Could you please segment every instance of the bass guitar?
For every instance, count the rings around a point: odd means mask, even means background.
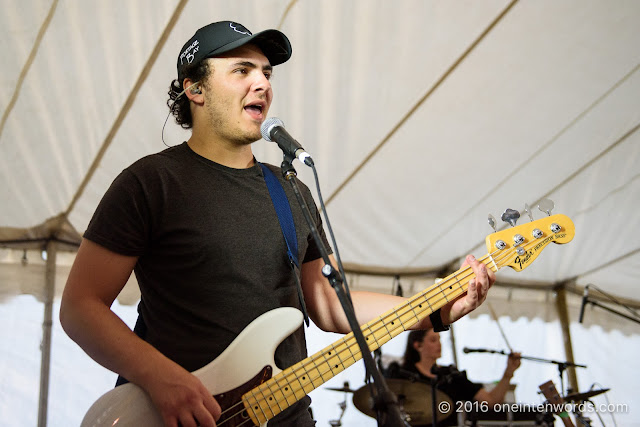
[[[248,325],[219,357],[199,370],[193,372],[210,391],[222,408],[222,414],[216,425],[221,427],[265,425],[272,418],[317,388],[361,359],[362,355],[353,333],[348,334],[329,346],[283,371],[276,367],[273,356],[278,344],[302,325],[302,313],[297,309],[285,307],[267,312]],[[572,240],[575,233],[574,223],[566,216],[557,214],[494,233],[486,237],[488,254],[478,260],[495,272],[504,266],[520,271],[529,266],[549,243],[565,244]],[[467,290],[469,281],[475,276],[469,266],[462,268],[361,327],[370,351],[374,351],[451,301],[463,295]],[[130,427],[163,426],[163,420],[146,392],[135,384],[129,383],[117,387],[103,395],[90,407],[83,420],[81,427],[105,426]]]

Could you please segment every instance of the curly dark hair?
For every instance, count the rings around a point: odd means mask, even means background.
[[[176,122],[184,129],[189,129],[193,126],[189,98],[183,94],[182,82],[175,79],[170,84],[168,92],[169,98],[167,101],[167,105],[170,109],[171,114],[175,117]],[[203,82],[200,84],[205,85],[206,79],[213,70],[209,60],[205,59],[194,65],[187,67],[184,72],[185,78],[189,78],[194,82]]]

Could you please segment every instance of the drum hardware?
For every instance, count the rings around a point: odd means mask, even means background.
[[[338,427],[342,426],[341,421],[341,420],[344,415],[344,414],[346,407],[346,399],[339,403],[339,405],[341,412],[339,418],[335,420],[330,420],[329,423],[331,427]]]
[[[335,388],[333,387],[326,387],[327,390],[342,392],[349,393],[354,393],[356,390],[350,388],[349,386],[349,382],[347,381],[346,383],[345,381],[342,387]]]
[[[581,403],[582,402],[589,402],[593,403],[588,399],[591,397],[596,396],[609,391],[609,387],[605,389],[591,390],[586,392],[569,394],[564,397],[564,401],[569,402]],[[585,427],[591,427],[591,419],[584,416],[577,406],[575,406],[573,411],[577,421],[579,421],[579,425]]]
[[[605,388],[607,389],[591,390],[586,392],[578,393],[574,393],[564,396],[564,400],[568,402],[580,402],[588,400],[589,398],[606,392],[610,390],[609,388]]]
[[[345,397],[344,397],[343,401],[339,402],[338,404],[341,410],[340,415],[337,420],[330,420],[329,423],[331,427],[342,427],[341,420],[344,415],[346,408],[346,393],[353,393],[356,391],[349,387],[349,382],[347,381],[343,383],[343,386],[338,388],[326,387],[329,390],[341,392],[345,393]]]
[[[432,407],[430,403],[432,399],[431,387],[427,384],[422,382],[413,382],[401,379],[386,379],[388,387],[397,397],[400,409],[405,421],[410,425],[432,424]],[[354,406],[363,413],[371,417],[376,418],[376,413],[373,407],[373,400],[370,394],[369,385],[365,385],[354,392],[353,399]],[[447,395],[439,390],[437,390],[435,396],[439,410],[436,416],[438,422],[442,421],[450,415],[454,409],[453,402]],[[441,412],[444,407],[448,407],[448,411]]]

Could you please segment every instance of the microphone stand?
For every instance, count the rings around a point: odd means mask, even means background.
[[[408,427],[401,415],[396,396],[388,387],[385,380],[376,366],[361,329],[357,321],[353,307],[342,285],[343,281],[338,272],[332,267],[327,249],[324,244],[313,221],[308,207],[295,180],[297,174],[292,164],[294,157],[285,153],[281,168],[283,176],[291,185],[313,237],[318,247],[325,264],[322,269],[322,273],[334,289],[342,306],[362,355],[367,374],[367,378],[371,377],[375,386],[371,388],[375,409],[378,415],[378,423],[385,427]]]
[[[437,375],[435,378],[431,379],[431,395],[432,417],[432,426],[437,426],[437,417],[436,413],[437,409],[437,401],[436,396],[437,390],[437,386],[439,382]]]
[[[600,302],[587,298],[585,304],[591,304],[595,306],[599,307],[609,312],[637,323],[640,323],[640,320],[637,318],[629,316],[605,305],[600,303]]]
[[[546,359],[540,358],[521,355],[520,358],[522,359],[536,361],[540,362],[551,363],[561,365],[567,365],[564,367],[580,367],[585,368],[588,366],[573,363],[571,362],[563,362]],[[500,354],[508,356],[511,354],[502,350],[480,349],[464,349],[468,350],[463,352],[468,353],[476,352],[481,353],[487,353]]]
[[[589,304],[599,307],[609,312],[637,323],[640,323],[640,315],[634,310],[618,300],[611,295],[605,292],[593,284],[589,284],[584,288],[592,287],[606,298],[608,303],[623,307],[633,314],[633,316],[629,316],[606,305],[599,302],[599,301],[589,297],[586,293],[583,299],[584,308]],[[582,323],[584,309],[581,310],[581,315],[578,323]],[[603,298],[597,298],[601,300]]]
[[[535,361],[540,362],[556,364],[558,367],[562,393],[564,393],[564,383],[563,374],[565,369],[569,367],[577,367],[586,368],[588,366],[566,361],[557,361],[553,360],[534,357],[524,356],[521,355],[520,358],[522,359]],[[484,353],[489,353],[500,354],[509,356],[509,354],[501,350],[481,349],[466,349],[465,353],[477,352]]]

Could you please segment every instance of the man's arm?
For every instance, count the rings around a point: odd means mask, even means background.
[[[303,264],[301,271],[302,279],[302,286],[309,315],[317,326],[326,331],[347,333],[351,330],[341,305],[334,290],[322,274],[321,269],[324,263],[321,258]],[[471,280],[466,294],[448,304],[441,309],[441,316],[445,325],[450,324],[477,308],[485,299],[489,288],[495,281],[495,274],[484,265],[469,255],[462,266],[470,265],[477,278]],[[406,298],[386,294],[358,291],[351,294],[358,323],[361,325],[402,303]],[[411,329],[428,329],[432,327],[429,316]],[[337,266],[334,256],[330,255],[332,265]]]
[[[81,244],[67,281],[61,302],[60,321],[66,333],[90,356],[101,365],[119,374],[146,390],[162,415],[167,426],[177,427],[179,421],[182,426],[196,426],[196,418],[201,426],[215,426],[214,418],[220,417],[220,407],[199,379],[166,357],[135,334],[110,308],[113,302],[126,283],[137,261],[137,257],[125,256],[111,251],[95,243],[85,239]]]

